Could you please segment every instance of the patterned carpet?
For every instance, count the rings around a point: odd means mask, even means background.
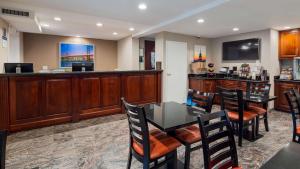
[[[17,133],[13,134],[8,137],[6,163],[7,169],[122,169],[126,168],[128,149],[128,126],[126,116],[122,114],[111,116],[87,120],[81,122],[54,126]],[[265,136],[255,142],[249,142],[243,139],[243,148],[238,147],[238,152],[239,162],[243,169],[253,169],[258,168],[266,161],[275,154],[278,150],[291,141],[292,131],[292,127],[291,116],[286,113],[275,111],[269,113],[270,132],[265,132],[264,127],[260,127],[260,133]],[[191,159],[191,169],[198,169],[203,168],[203,163],[202,150],[192,152]],[[184,157],[184,148],[180,147],[178,154],[179,159],[183,161]],[[138,169],[142,168],[140,163],[135,160],[133,162],[132,169]],[[215,112],[219,107],[214,107]]]

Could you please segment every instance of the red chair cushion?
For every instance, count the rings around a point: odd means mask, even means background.
[[[296,134],[300,135],[300,126],[299,124],[296,128]]]
[[[156,159],[160,157],[164,156],[169,153],[175,150],[180,146],[181,146],[181,143],[174,138],[169,136],[165,133],[160,131],[161,130],[152,130],[149,135],[150,149],[150,158],[152,159]],[[143,156],[144,154],[143,146],[135,141],[133,141],[133,147],[136,152],[140,155]]]
[[[186,143],[191,144],[198,142],[201,140],[201,136],[200,132],[199,127],[196,126],[196,125],[192,125],[184,128],[178,129],[177,128],[175,137],[182,142]]]
[[[254,119],[257,115],[248,111],[244,111],[243,113],[244,113],[243,117],[243,121],[249,121]],[[238,121],[239,119],[239,113],[237,112],[229,111],[228,114],[229,119],[233,121]]]
[[[263,115],[268,111],[266,109],[256,106],[249,106],[247,110],[248,111],[252,113],[258,114],[259,115]]]

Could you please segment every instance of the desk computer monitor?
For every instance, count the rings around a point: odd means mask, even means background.
[[[33,63],[4,63],[5,74],[6,73],[19,73],[15,70],[18,70],[15,68],[19,67],[21,69],[20,72],[21,73],[31,73],[35,72],[33,70]]]
[[[72,63],[72,72],[76,72],[87,71],[94,71],[94,64],[92,63]]]

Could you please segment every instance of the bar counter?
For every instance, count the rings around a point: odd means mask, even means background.
[[[129,102],[139,104],[161,102],[161,89],[162,79],[161,77],[162,71],[118,71],[96,72],[80,72],[58,73],[35,73],[13,74],[0,74],[0,129],[6,129],[11,132],[13,132],[35,128],[70,122],[76,122],[85,119],[114,114],[121,113],[122,109],[120,98],[125,97]]]

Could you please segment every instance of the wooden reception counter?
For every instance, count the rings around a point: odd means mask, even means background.
[[[141,104],[155,102],[161,102],[161,71],[113,71],[109,72],[90,72],[68,73],[41,73],[19,74],[0,74],[0,129],[6,129],[13,132],[68,122],[75,122],[84,119],[114,114],[122,112],[122,108],[120,98],[125,97],[129,102]]]

